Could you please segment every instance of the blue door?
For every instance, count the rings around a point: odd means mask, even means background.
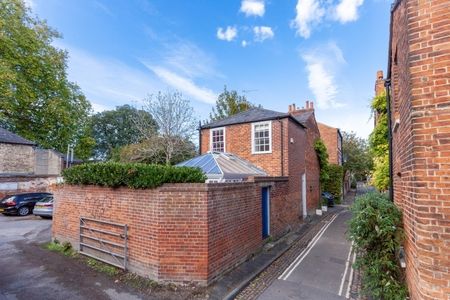
[[[262,190],[262,235],[263,239],[268,237],[270,234],[270,198],[269,187],[263,187]]]

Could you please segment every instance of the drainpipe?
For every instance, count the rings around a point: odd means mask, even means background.
[[[390,96],[391,84],[391,79],[389,78],[385,80],[386,96],[387,105],[388,127],[388,131],[389,153],[389,198],[393,203],[394,199],[393,178],[393,158],[392,147],[393,143],[392,130],[391,106]]]
[[[201,121],[199,121],[199,125],[198,129],[199,135],[199,151],[198,149],[199,155],[203,154],[201,152],[202,141],[201,128]]]
[[[283,124],[282,120],[278,119],[278,120],[280,124],[280,130],[281,134],[280,138],[281,150],[281,165],[280,163],[281,169],[281,176],[284,176],[284,131]],[[289,137],[288,138],[289,140]]]

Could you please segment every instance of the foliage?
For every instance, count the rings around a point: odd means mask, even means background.
[[[144,100],[145,104],[143,109],[153,116],[158,127],[158,131],[164,156],[165,163],[168,165],[182,152],[186,150],[182,147],[186,141],[191,139],[196,132],[197,124],[193,109],[190,105],[189,101],[183,98],[182,94],[178,92],[170,92],[162,93],[160,92],[155,95],[150,95]],[[147,141],[150,137],[146,137]]]
[[[0,4],[0,116],[1,124],[9,130],[37,143],[44,148],[52,148],[62,152],[66,151],[68,144],[77,144],[83,133],[91,106],[77,85],[67,79],[67,52],[52,46],[54,39],[60,38],[60,34],[48,26],[46,22],[32,16],[30,11],[21,0],[2,0]]]
[[[163,165],[150,165],[135,163],[124,164],[126,163],[105,162],[107,163],[91,163],[74,166],[63,171],[64,182],[69,184],[90,185],[96,185],[110,187],[126,186],[133,189],[155,188],[165,183],[198,183],[206,181],[206,177],[200,169],[187,167],[179,167]]]
[[[156,134],[157,130],[157,125],[153,118],[147,111],[139,110],[129,105],[117,106],[114,110],[104,111],[96,114],[91,117],[91,121],[92,135],[96,142],[95,153],[95,157],[101,159],[107,159],[111,158],[113,151],[123,146],[140,143],[147,136],[152,136]]]
[[[218,99],[216,101],[215,108],[212,109],[212,113],[210,113],[210,121],[214,121],[223,119],[227,117],[247,110],[256,106],[248,101],[245,96],[238,94],[236,90],[229,91],[225,85],[223,92],[218,96]]]
[[[342,166],[337,165],[333,164],[329,164],[327,172],[328,172],[328,178],[324,183],[323,190],[328,192],[332,194],[334,197],[335,201],[339,202],[340,199],[342,195],[343,182],[344,170]]]
[[[363,273],[363,288],[366,293],[371,295],[375,299],[406,299],[407,293],[407,289],[403,281],[403,275],[396,256],[403,240],[403,235],[401,213],[396,206],[380,193],[373,192],[358,197],[351,208],[352,214],[352,218],[349,224],[350,238],[354,243],[356,251],[362,254],[356,261],[356,266],[362,269]]]
[[[316,140],[314,144],[314,148],[318,157],[320,169],[320,183],[323,188],[325,184],[326,184],[326,182],[329,178],[328,170],[329,166],[328,159],[329,158],[326,146],[322,139],[321,140],[320,138]]]
[[[370,151],[373,157],[374,166],[372,182],[377,189],[381,191],[387,190],[390,182],[389,173],[389,161],[388,157],[389,153],[388,136],[388,126],[387,105],[386,94],[375,97],[372,101],[372,110],[378,113],[377,123],[369,138]]]
[[[48,243],[43,246],[48,250],[55,252],[58,252],[66,256],[74,256],[77,254],[76,253],[73,249],[71,244],[68,242],[61,244],[56,240],[53,241]]]
[[[87,265],[93,269],[99,272],[107,274],[109,276],[115,276],[119,274],[120,270],[118,268],[108,264],[102,262],[92,258],[87,258],[86,261]]]
[[[121,148],[112,158],[112,160],[125,163],[130,162],[135,162],[153,164],[165,164],[164,141],[161,137],[155,135],[149,139],[137,144],[128,145]],[[170,163],[173,165],[191,158],[196,155],[195,145],[189,140],[178,141],[178,149],[172,157]]]
[[[343,166],[345,172],[349,171],[358,180],[362,180],[366,178],[370,173],[373,168],[373,160],[366,140],[357,136],[354,132],[346,133],[348,132],[343,132],[343,143],[342,147],[345,158]]]

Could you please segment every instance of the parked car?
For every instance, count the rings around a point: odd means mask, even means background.
[[[7,215],[15,215],[24,216],[30,214],[33,210],[36,202],[53,195],[50,193],[25,193],[21,194],[10,195],[3,198],[0,202],[0,213]]]
[[[33,210],[33,214],[41,217],[42,218],[52,218],[53,210],[53,196],[49,196],[41,200],[36,203]]]
[[[327,206],[330,207],[334,207],[334,197],[331,193],[327,192],[323,192],[322,195],[323,199],[327,202]]]

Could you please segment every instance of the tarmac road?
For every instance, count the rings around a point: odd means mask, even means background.
[[[348,298],[351,284],[351,279],[353,272],[351,266],[354,256],[351,250],[351,245],[346,236],[347,222],[350,218],[351,214],[348,210],[344,210],[333,218],[326,224],[322,228],[308,246],[272,284],[264,292],[258,299],[262,300],[283,299],[302,299],[333,300]]]

